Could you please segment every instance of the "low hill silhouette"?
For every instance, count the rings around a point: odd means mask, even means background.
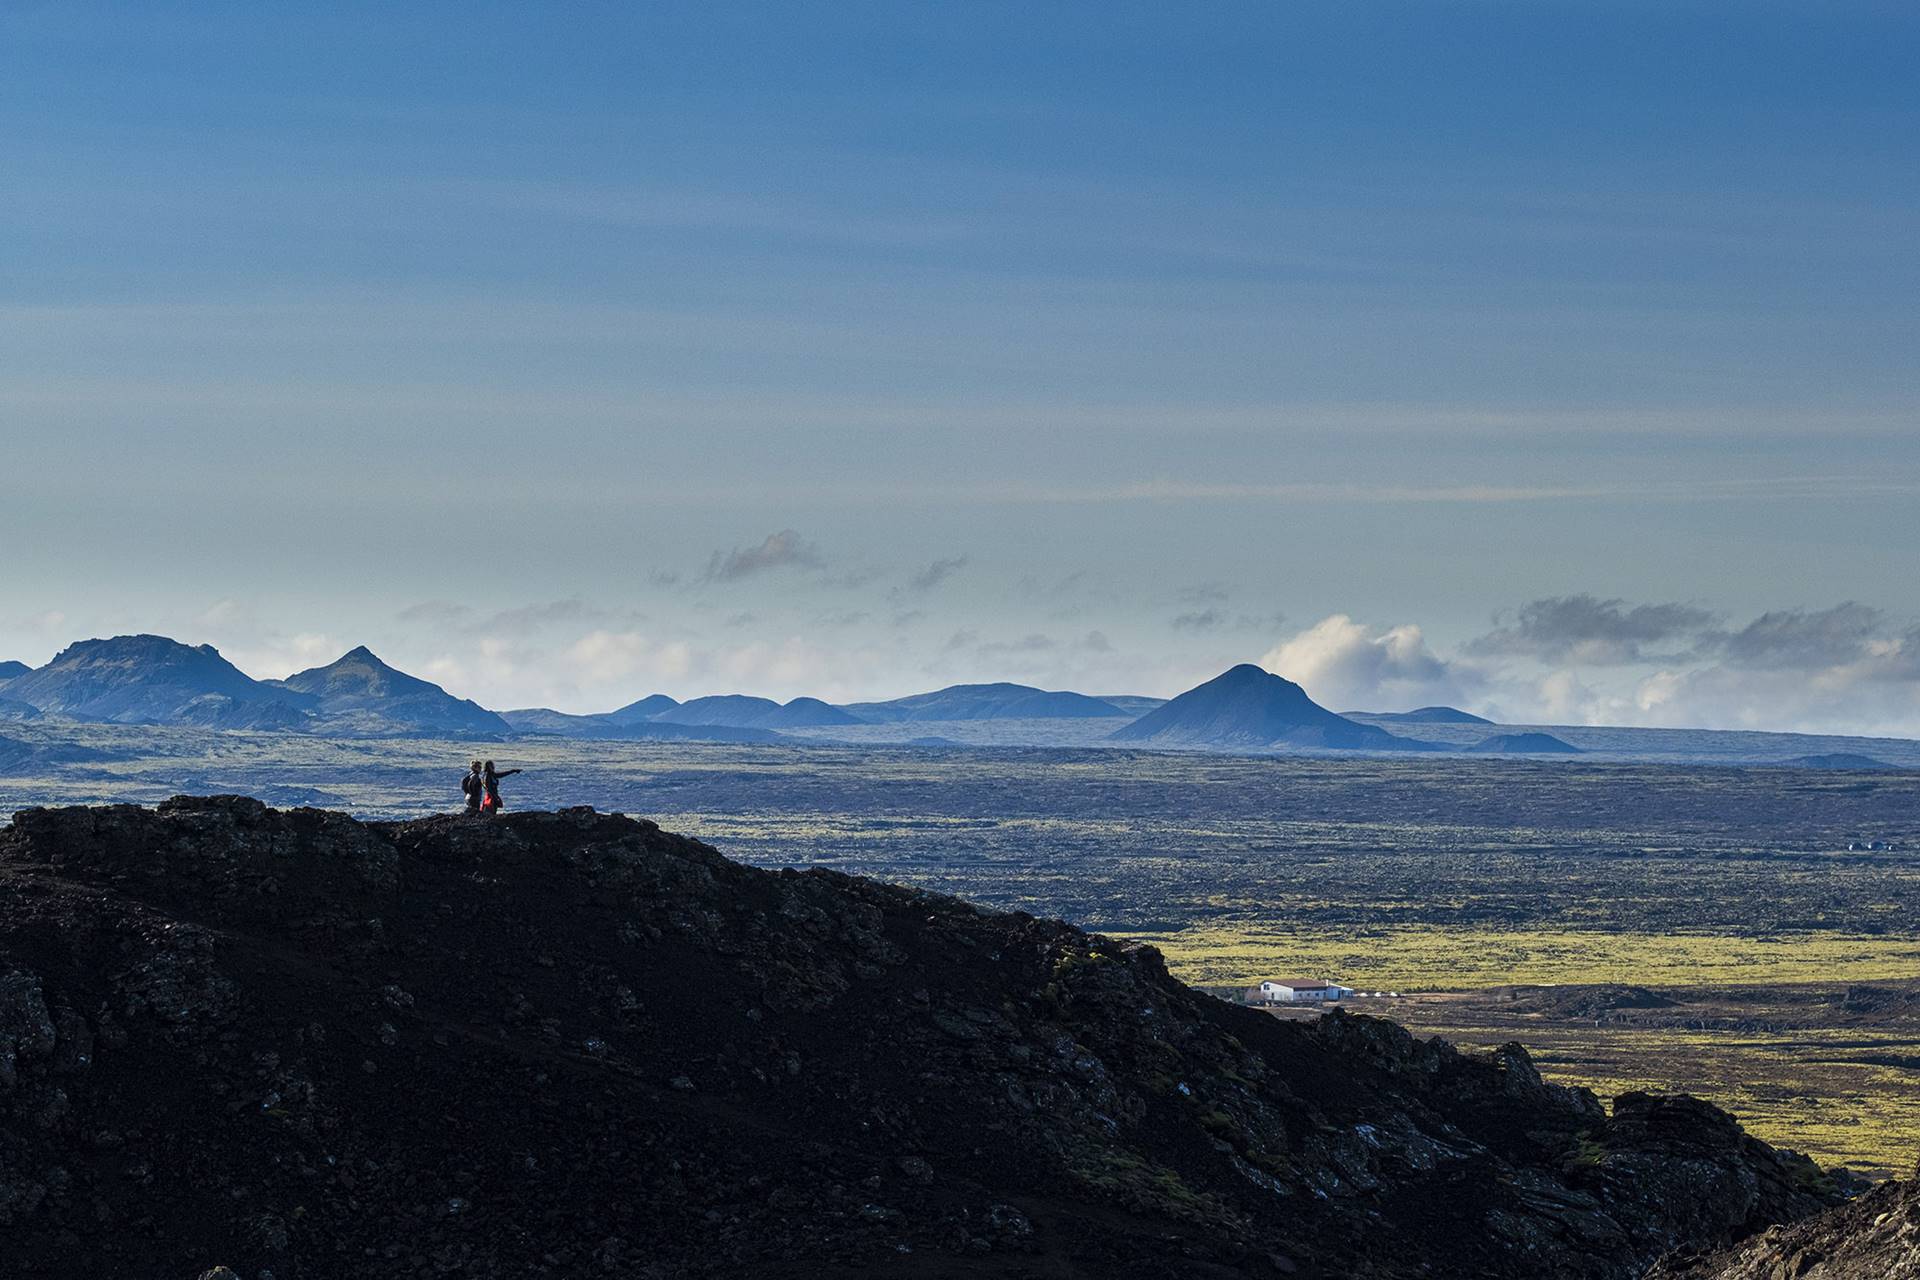
[[[733,742],[738,743],[772,743],[790,740],[772,730],[710,725],[685,725],[640,719],[621,721],[609,714],[585,716],[568,714],[544,708],[505,711],[501,715],[515,733],[592,740]]]
[[[847,704],[843,709],[862,720],[877,723],[958,720],[1091,718],[1110,718],[1128,714],[1127,710],[1104,700],[1068,691],[1050,691],[1011,682],[957,685],[888,701]]]
[[[1173,699],[1112,734],[1109,740],[1155,746],[1256,750],[1290,747],[1375,750],[1429,750],[1432,745],[1394,735],[1383,729],[1349,720],[1316,704],[1299,685],[1251,664],[1241,664]]]
[[[616,724],[633,724],[647,721],[680,705],[677,700],[667,695],[655,693],[599,717]]]
[[[1127,715],[1137,717],[1165,704],[1166,698],[1141,695],[1092,695],[1099,701],[1113,706],[1120,712]]]
[[[788,728],[861,723],[857,717],[815,698],[799,697],[785,704],[766,698],[734,694],[696,698],[653,715],[647,722],[658,724],[704,725],[775,730]]]
[[[1899,766],[1863,754],[1839,752],[1797,756],[1778,762],[1783,767],[1806,769],[1844,771],[1899,771]]]
[[[7,698],[4,693],[0,693],[0,720],[24,721],[41,718],[42,714],[39,709],[25,702]]]
[[[0,661],[0,686],[13,679],[29,673],[32,669],[26,663],[15,660]]]
[[[0,835],[0,1190],[11,1275],[188,1276],[220,1263],[248,1276],[674,1277],[1021,1276],[1191,1280],[1273,1276],[1629,1280],[1666,1249],[1713,1247],[1832,1202],[1812,1164],[1772,1151],[1704,1102],[1628,1093],[1609,1112],[1589,1094],[1545,1084],[1519,1045],[1474,1057],[1376,1020],[1338,1013],[1297,1024],[1199,995],[1170,978],[1153,949],[828,871],[758,871],[648,823],[580,810],[383,824],[220,796],[159,805],[21,811]]]
[[[1448,706],[1436,706],[1418,708],[1404,712],[1370,713],[1349,713],[1367,715],[1374,720],[1401,723],[1424,724],[1469,724],[1492,725],[1494,721]]]
[[[1581,749],[1555,736],[1541,732],[1520,732],[1490,736],[1464,748],[1466,752],[1494,754],[1581,754]]]
[[[372,735],[382,734],[468,736],[504,736],[512,731],[505,719],[472,701],[453,697],[438,685],[399,671],[384,662],[362,645],[328,665],[300,672],[272,684],[314,698],[314,709],[338,731]]]

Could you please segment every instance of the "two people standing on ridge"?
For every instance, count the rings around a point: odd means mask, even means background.
[[[503,807],[499,789],[499,779],[521,773],[519,768],[497,771],[492,760],[474,760],[467,775],[462,777],[461,788],[466,798],[466,812],[470,815],[496,816]]]

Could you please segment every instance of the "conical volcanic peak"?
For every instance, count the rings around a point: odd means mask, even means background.
[[[343,732],[415,735],[428,734],[497,737],[513,732],[506,721],[472,701],[456,698],[438,685],[391,667],[364,645],[351,650],[329,665],[302,671],[278,683],[282,687],[313,698],[318,712],[330,727]]]
[[[1151,711],[1113,734],[1110,740],[1153,746],[1247,750],[1295,748],[1385,750],[1422,750],[1429,745],[1399,737],[1377,727],[1351,721],[1316,704],[1300,685],[1252,664],[1240,664]]]
[[[657,693],[642,698],[605,715],[606,719],[619,725],[629,725],[647,721],[680,705],[676,699],[668,695]]]

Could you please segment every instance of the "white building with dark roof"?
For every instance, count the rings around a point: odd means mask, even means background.
[[[1335,983],[1317,979],[1291,978],[1261,981],[1256,991],[1259,1003],[1325,1002],[1336,1001],[1355,994],[1355,990]]]

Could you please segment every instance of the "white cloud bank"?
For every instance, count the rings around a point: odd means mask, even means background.
[[[1528,603],[1452,654],[1434,651],[1419,625],[1374,626],[1337,613],[1285,639],[1261,658],[1261,665],[1303,685],[1316,700],[1337,710],[1403,710],[1429,703],[1451,703],[1505,722],[1800,731],[1867,736],[1920,736],[1920,626],[1899,624],[1881,611],[1850,602],[1823,609],[1772,610],[1739,627],[1725,628],[1714,614],[1687,604],[1639,605],[1577,595]]]
[[[1462,700],[1478,687],[1480,681],[1471,669],[1442,660],[1431,651],[1419,626],[1407,624],[1376,631],[1342,613],[1324,619],[1273,648],[1260,659],[1260,665],[1303,686],[1315,700],[1336,710],[1391,710]]]

